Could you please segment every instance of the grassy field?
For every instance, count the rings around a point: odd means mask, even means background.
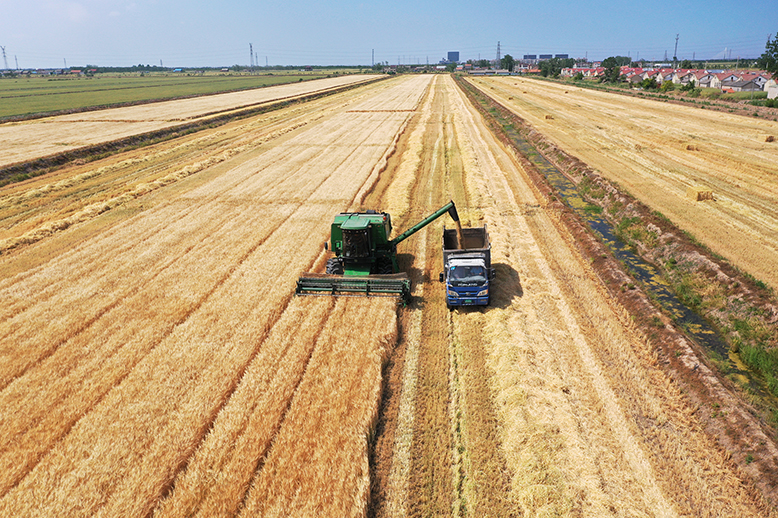
[[[77,110],[93,107],[103,107],[126,103],[133,103],[242,90],[295,82],[323,77],[328,74],[319,72],[291,73],[280,72],[266,75],[209,74],[193,76],[179,75],[98,75],[94,77],[37,77],[0,80],[0,119],[43,113]]]

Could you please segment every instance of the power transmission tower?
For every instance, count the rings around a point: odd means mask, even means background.
[[[249,44],[250,48],[250,66],[252,70],[254,67],[254,54],[253,47],[252,43]]]
[[[679,34],[677,34],[676,37],[675,47],[673,61],[674,59],[674,68],[677,68],[677,48],[678,44]]]
[[[496,62],[496,66],[499,68],[500,67],[501,57],[500,41],[498,41],[497,50],[496,56],[497,56]]]
[[[4,70],[8,70],[9,69],[7,61],[5,46],[0,46],[0,49],[2,49],[4,63],[5,67]]]

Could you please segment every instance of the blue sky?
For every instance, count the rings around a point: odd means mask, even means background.
[[[118,66],[162,63],[166,66],[227,66],[250,63],[249,42],[259,64],[282,65],[371,64],[373,49],[376,61],[415,63],[437,63],[450,51],[460,51],[460,59],[494,59],[500,41],[502,55],[561,54],[598,60],[616,54],[657,61],[672,56],[678,33],[678,59],[712,59],[726,56],[756,58],[764,51],[766,39],[778,31],[778,18],[773,0],[722,2],[715,0],[659,0],[638,2],[607,0],[466,1],[452,0],[374,2],[351,0],[316,2],[305,0],[267,1],[99,0],[0,0],[0,45],[5,47],[9,67],[31,68],[93,65]]]

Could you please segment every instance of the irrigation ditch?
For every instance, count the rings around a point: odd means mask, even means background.
[[[744,467],[774,506],[778,501],[778,459],[774,457],[778,411],[778,334],[778,302],[768,286],[719,257],[659,213],[642,204],[612,182],[606,180],[582,162],[555,146],[517,115],[462,77],[456,77],[457,83],[502,141],[515,151],[518,160],[576,238],[579,246],[611,293],[630,313],[650,344],[663,368],[691,397],[704,424],[740,467]]]

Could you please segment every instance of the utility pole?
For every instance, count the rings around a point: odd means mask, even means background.
[[[673,61],[674,59],[674,68],[677,68],[677,48],[678,44],[679,34],[677,34],[676,37],[675,47]]]
[[[374,49],[372,49],[371,56],[371,66],[372,68],[375,64],[374,55]]]

